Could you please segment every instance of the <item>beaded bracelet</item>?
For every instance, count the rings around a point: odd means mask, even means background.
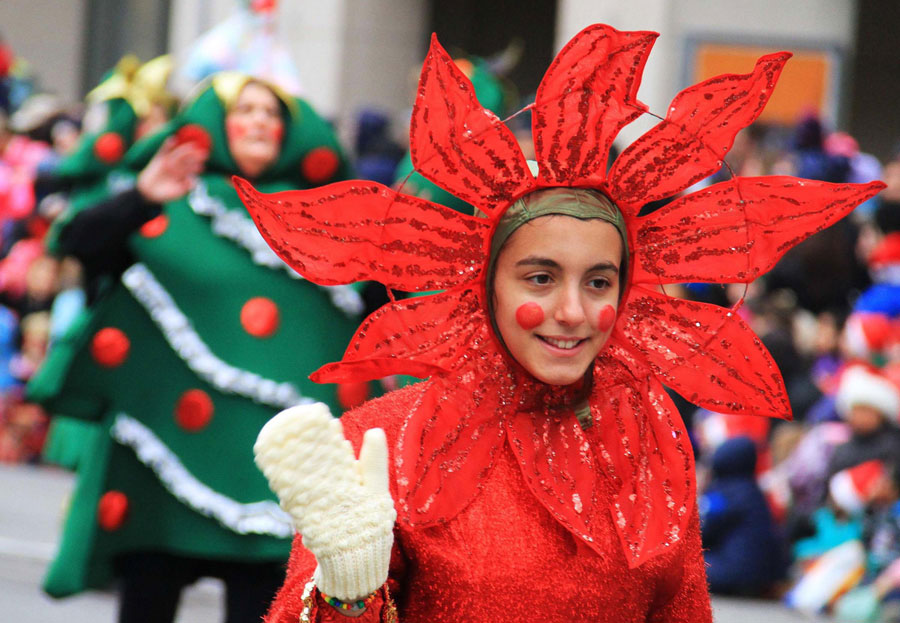
[[[325,602],[337,609],[352,611],[364,610],[374,599],[376,597],[377,591],[372,593],[363,599],[348,601],[343,601],[335,597],[329,596],[320,590],[320,595]]]

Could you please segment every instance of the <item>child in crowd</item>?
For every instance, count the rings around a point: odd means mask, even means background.
[[[842,374],[836,400],[836,409],[851,429],[851,439],[836,448],[828,466],[828,478],[838,472],[870,460],[895,461],[900,455],[900,432],[896,427],[897,418],[900,413],[900,388],[873,368],[859,364],[849,366]]]
[[[711,591],[719,593],[763,594],[784,578],[787,564],[783,541],[778,532],[762,491],[756,481],[757,450],[753,441],[745,436],[737,436],[723,442],[712,455],[712,478],[699,503],[704,554],[708,566],[707,573]]]

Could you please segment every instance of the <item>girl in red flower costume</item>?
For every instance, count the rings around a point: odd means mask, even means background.
[[[643,204],[676,194],[719,169],[736,133],[760,115],[789,53],[764,55],[750,74],[720,76],[686,89],[673,100],[666,118],[620,154],[607,174],[607,153],[619,129],[648,110],[635,96],[655,34],[594,25],[579,33],[554,59],[531,107],[537,166],[533,174],[506,125],[479,106],[470,83],[434,38],[420,80],[411,126],[411,154],[416,170],[481,211],[472,218],[368,181],[342,182],[306,191],[261,195],[243,180],[235,184],[271,248],[306,277],[324,285],[376,279],[392,290],[441,293],[392,302],[366,319],[340,362],[320,368],[313,380],[341,383],[408,373],[428,379],[368,403],[336,421],[318,408],[285,411],[269,423],[257,443],[257,460],[299,528],[286,582],[270,612],[269,621],[395,620],[418,621],[707,621],[711,619],[697,520],[693,458],[687,435],[663,384],[711,411],[789,418],[791,413],[781,375],[761,342],[732,309],[669,298],[661,285],[684,282],[750,282],[767,270],[793,245],[844,216],[883,185],[840,185],[786,177],[734,178],[680,198],[646,217],[637,216]]]

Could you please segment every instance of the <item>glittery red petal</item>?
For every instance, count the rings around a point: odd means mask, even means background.
[[[448,372],[459,365],[461,354],[480,341],[478,336],[485,333],[487,322],[476,287],[459,287],[442,293],[397,301],[384,306],[369,316],[361,325],[340,362],[329,364],[316,371],[310,378],[316,382],[344,382],[377,379],[392,374],[408,374],[421,377]]]
[[[643,355],[660,381],[678,392],[692,403],[719,413],[751,414],[790,419],[791,411],[781,374],[762,342],[735,312],[726,308],[673,298],[636,286],[631,291],[620,315],[624,317],[617,326],[626,344]]]
[[[610,492],[605,485],[584,433],[575,418],[565,412],[550,414],[539,410],[525,413],[517,413],[507,424],[508,440],[518,461],[527,484],[535,496],[558,521],[592,548],[604,547],[594,542],[592,524],[599,520],[595,515],[607,513],[608,505],[600,500],[607,500]]]
[[[398,475],[398,507],[401,518],[413,525],[427,525],[453,518],[476,497],[482,484],[493,466],[496,453],[502,445],[504,405],[510,401],[509,388],[497,384],[494,378],[471,379],[474,370],[470,369],[459,375],[432,378],[411,416],[406,420],[394,457]],[[484,352],[470,351],[475,357],[484,356]]]
[[[647,107],[636,99],[643,69],[657,33],[641,31],[621,32],[607,25],[595,24],[581,31],[558,54],[545,75],[538,89],[533,110],[533,135],[537,160],[540,166],[539,183],[543,186],[563,185],[584,186],[598,186],[605,180],[607,157],[611,144],[621,128],[646,111]]]
[[[624,550],[632,567],[664,551],[684,536],[695,499],[694,463],[692,450],[680,415],[662,385],[646,369],[642,359],[613,338],[597,362],[595,372],[595,388],[592,411],[596,424],[585,432],[597,461],[613,489],[613,503],[609,505]]]
[[[616,160],[609,173],[610,193],[621,208],[636,212],[645,203],[673,195],[718,170],[738,131],[753,122],[762,111],[773,90],[784,64],[791,55],[787,51],[760,57],[752,74],[729,74],[715,77],[685,89],[673,99],[666,118],[627,148]]]
[[[786,251],[812,234],[826,228],[845,216],[857,205],[875,195],[885,185],[880,182],[865,184],[836,184],[783,176],[735,178],[692,193],[639,220],[635,258],[634,282],[639,283],[719,282],[751,282],[772,268]]]
[[[447,288],[476,277],[484,264],[483,243],[491,225],[484,219],[468,216],[421,199],[407,196],[374,182],[355,181],[341,182],[308,190],[263,194],[256,191],[249,182],[234,177],[235,187],[268,244],[281,258],[306,278],[323,285],[334,285],[366,280],[378,281],[393,289],[408,291],[423,291]]]
[[[432,36],[431,45],[423,67],[410,125],[410,152],[415,169],[442,188],[491,215],[514,199],[536,185],[514,136],[495,114],[485,109],[478,103],[472,84],[437,41],[436,36]]]

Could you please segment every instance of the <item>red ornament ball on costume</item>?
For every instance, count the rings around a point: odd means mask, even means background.
[[[139,231],[144,237],[153,238],[160,236],[166,231],[169,223],[169,217],[164,214],[160,214],[160,215],[148,221],[141,226]]]
[[[130,341],[124,332],[117,328],[111,327],[106,327],[96,332],[91,343],[91,353],[95,361],[100,365],[104,367],[111,368],[116,367],[122,364],[128,356],[130,349]]]
[[[369,397],[369,387],[368,382],[349,382],[338,384],[337,391],[337,398],[340,405],[346,410],[354,408],[364,403]]]
[[[516,310],[515,316],[517,322],[523,329],[528,330],[532,329],[540,325],[544,320],[544,313],[540,305],[534,302],[529,302],[519,306]]]
[[[176,404],[175,413],[176,422],[184,429],[190,432],[196,432],[206,427],[212,418],[214,410],[214,406],[212,400],[207,393],[199,389],[192,389],[183,393]]]
[[[340,163],[337,153],[332,149],[324,146],[313,149],[306,154],[301,163],[301,170],[305,178],[314,183],[322,183],[332,178],[338,169]]]
[[[176,144],[192,143],[200,149],[209,152],[212,147],[212,138],[205,128],[197,124],[186,124],[179,129],[174,135]]]
[[[598,316],[597,326],[600,331],[603,332],[609,331],[615,323],[616,319],[616,311],[612,305],[606,305],[601,310]]]
[[[113,132],[106,132],[98,137],[94,144],[94,153],[99,160],[107,164],[113,164],[119,161],[125,153],[125,142],[123,138],[120,134]]]
[[[250,335],[260,338],[268,338],[277,331],[280,320],[280,314],[277,305],[270,299],[263,297],[256,297],[247,301],[241,309],[240,320],[243,327]]]
[[[127,497],[122,491],[112,490],[103,494],[98,502],[97,513],[97,520],[102,529],[110,532],[118,530],[123,524],[127,517],[129,504]]]

